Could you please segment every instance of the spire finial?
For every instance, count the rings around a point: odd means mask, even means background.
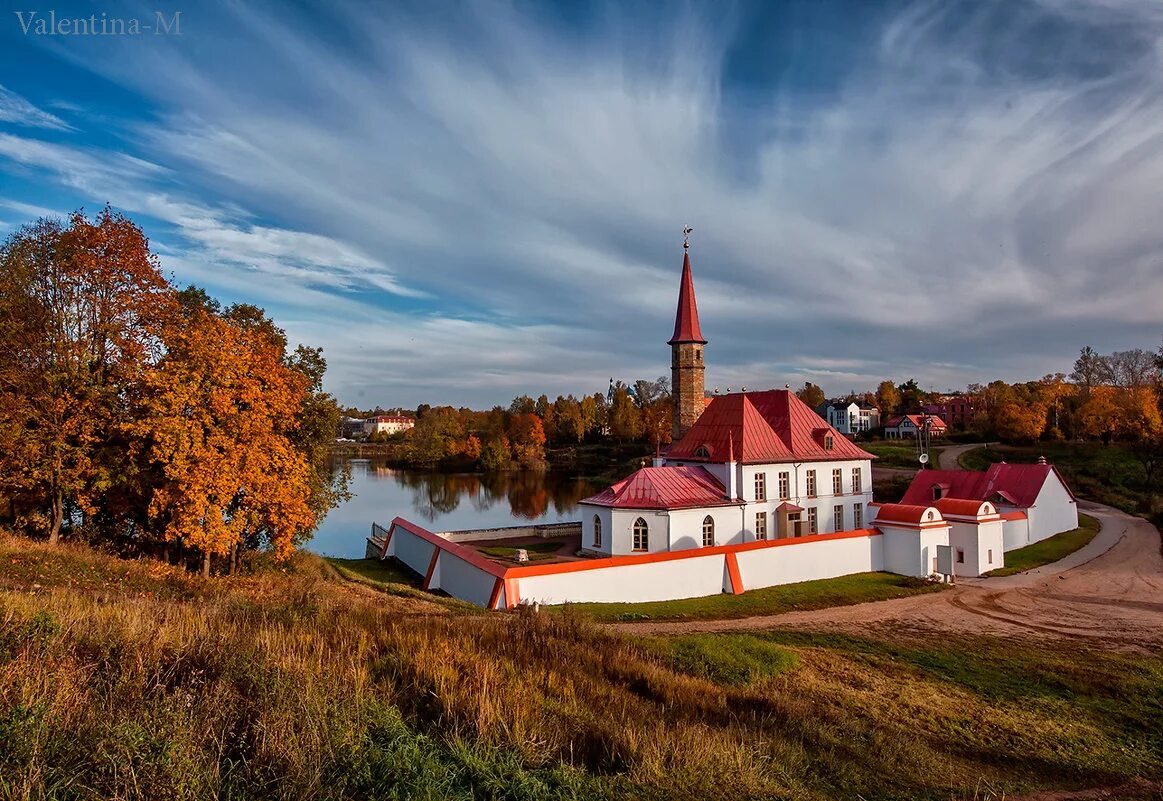
[[[683,231],[684,240],[683,243],[684,250],[687,250],[689,247],[689,235],[693,232],[693,228],[689,225],[685,225]]]

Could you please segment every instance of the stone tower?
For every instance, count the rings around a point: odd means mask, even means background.
[[[699,323],[689,256],[689,243],[684,240],[684,257],[674,332],[668,343],[672,349],[672,371],[671,386],[673,406],[673,441],[678,442],[695,423],[704,410],[704,369],[703,352],[706,341],[702,336]]]

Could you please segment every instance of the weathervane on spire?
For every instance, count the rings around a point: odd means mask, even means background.
[[[684,250],[689,249],[689,236],[692,231],[693,233],[693,228],[686,224],[683,231],[684,240],[683,244]]]

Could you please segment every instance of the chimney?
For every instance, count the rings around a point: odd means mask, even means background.
[[[1043,454],[1042,456],[1039,456],[1038,463],[1040,465],[1047,465],[1047,461]]]
[[[737,496],[737,466],[734,451],[734,436],[732,431],[729,441],[729,448],[726,465],[727,478],[726,485],[726,492],[728,500],[734,500]]]

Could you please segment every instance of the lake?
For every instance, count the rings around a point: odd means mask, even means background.
[[[401,516],[435,531],[579,520],[578,501],[603,489],[597,484],[570,476],[540,472],[519,472],[488,474],[443,473],[390,468],[374,459],[352,459],[337,462],[350,466],[352,499],[329,512],[306,547],[319,554],[349,558],[362,558],[372,521],[387,526],[394,516]]]

